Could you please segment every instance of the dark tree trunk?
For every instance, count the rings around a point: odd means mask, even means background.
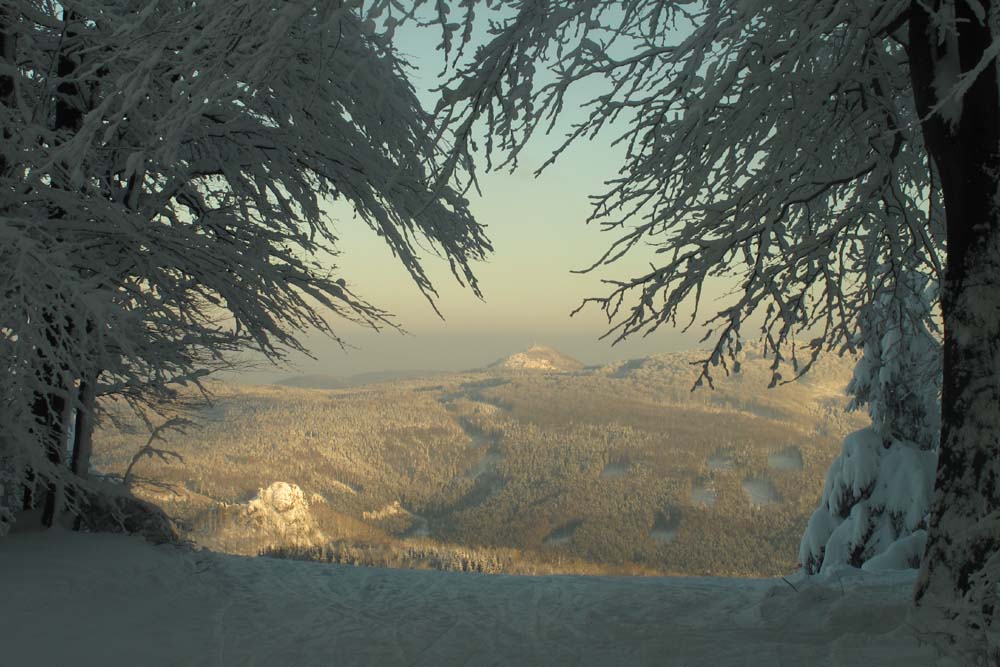
[[[12,8],[5,5],[0,7],[0,61],[12,68],[16,63],[16,40],[14,28],[16,17]],[[10,106],[14,103],[15,85],[15,80],[12,75],[0,74],[0,105]],[[22,509],[29,509],[35,505],[35,476],[31,470],[26,473],[22,499]],[[0,128],[0,140],[2,140],[2,148],[6,148],[14,135],[14,128],[6,125]],[[7,175],[13,166],[8,159],[5,151],[0,150],[0,175]],[[36,412],[41,409],[39,405]]]
[[[16,59],[16,48],[15,39],[12,29],[13,16],[10,8],[3,6],[0,10],[0,62],[12,65]],[[9,106],[14,102],[14,76],[0,74],[0,105]],[[6,126],[0,129],[0,136],[5,146],[12,137],[12,128]],[[10,166],[3,152],[0,152],[0,175],[5,174]]]
[[[66,397],[72,389],[64,377],[63,369],[49,363],[43,363],[44,381],[53,388],[50,393],[36,395],[33,402],[33,413],[45,439],[48,459],[55,465],[63,465],[66,452],[70,411]],[[56,89],[54,128],[56,132],[77,132],[82,125],[83,113],[76,84],[63,80]],[[62,49],[57,57],[57,73],[61,80],[70,77],[78,68],[78,61],[75,53],[77,32],[73,28],[78,19],[72,12],[64,12],[65,32]],[[74,335],[74,322],[50,313],[42,315],[48,324],[47,334],[50,346],[56,350],[68,337]],[[50,482],[46,491],[42,520],[43,526],[52,526],[60,510],[60,490],[55,483]],[[63,217],[64,213],[61,209],[51,212],[53,218]]]
[[[65,398],[57,393],[36,395],[33,405],[33,413],[45,439],[48,459],[56,466],[63,463],[67,439],[65,428],[66,424],[67,404]],[[60,490],[55,482],[49,482],[46,488],[42,521],[43,526],[52,526],[59,511],[59,500]],[[58,373],[47,366],[46,371],[52,382],[58,382]]]
[[[96,400],[96,381],[92,378],[81,378],[79,393],[79,405],[75,416],[73,449],[70,467],[72,472],[82,479],[86,479],[88,475],[91,456],[94,421],[94,412]],[[82,524],[80,516],[78,514],[74,522],[74,529],[79,530]]]
[[[951,42],[934,37],[927,8],[938,8],[943,1],[929,3],[912,2],[909,32],[910,67],[917,109],[923,119],[924,142],[941,178],[947,225],[947,263],[941,298],[944,327],[941,441],[935,491],[929,523],[929,535],[915,597],[917,606],[946,622],[957,621],[963,626],[950,633],[955,640],[968,633],[981,637],[993,614],[996,570],[988,561],[1000,551],[1000,523],[990,514],[1000,510],[1000,229],[997,198],[1000,181],[1000,96],[994,59],[957,103],[946,103],[940,113],[928,116],[939,101],[934,82],[940,67],[957,53],[960,72],[971,71],[994,40],[989,27],[997,3],[982,3],[988,13],[984,21],[976,17],[968,2],[954,2],[959,34]],[[969,620],[968,608],[974,607],[977,620]]]
[[[76,84],[68,81],[63,81],[56,87],[57,95],[55,113],[55,127],[56,131],[65,130],[75,132],[79,130],[82,124],[83,116],[83,109],[80,99],[80,92]],[[65,32],[64,46],[58,57],[57,73],[61,80],[70,76],[76,71],[79,64],[76,46],[76,38],[78,34],[74,27],[79,20],[78,16],[71,12],[64,12]]]
[[[14,64],[16,59],[16,46],[12,26],[14,19],[12,9],[5,5],[0,5],[0,63],[10,66]],[[13,136],[13,129],[6,125],[0,128],[0,176],[6,175],[11,166],[8,161],[3,148],[9,145],[9,141]],[[14,79],[11,75],[0,74],[0,106],[10,106],[14,100]],[[30,485],[25,485],[22,497],[22,506],[26,509],[32,505],[32,490]]]
[[[95,382],[91,379],[85,379],[80,382],[79,399],[80,406],[76,412],[75,423],[75,433],[71,469],[74,474],[85,479],[88,475],[90,460],[92,452],[93,420],[93,413],[95,406]]]

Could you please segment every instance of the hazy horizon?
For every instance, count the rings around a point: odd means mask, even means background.
[[[622,148],[611,146],[613,134],[573,145],[537,179],[532,174],[560,143],[566,127],[584,112],[571,110],[550,136],[538,136],[522,154],[518,170],[480,174],[481,193],[468,192],[472,211],[485,226],[495,251],[485,262],[473,266],[483,294],[482,301],[453,278],[447,262],[427,248],[421,260],[440,297],[435,302],[444,319],[438,316],[386,245],[346,207],[332,206],[341,254],[329,262],[359,296],[394,315],[396,322],[410,333],[405,337],[386,329],[380,335],[339,319],[330,321],[338,335],[356,348],[345,353],[335,342],[315,332],[302,339],[316,359],[292,355],[293,369],[269,368],[224,377],[242,382],[269,382],[292,375],[318,373],[341,376],[373,372],[413,370],[462,370],[480,366],[535,343],[551,346],[589,365],[694,348],[706,331],[699,325],[686,334],[667,325],[646,339],[637,335],[612,347],[610,339],[598,340],[610,328],[604,314],[592,304],[571,319],[570,314],[586,298],[608,295],[602,279],[623,279],[647,272],[656,255],[653,247],[637,246],[613,266],[582,274],[573,272],[591,267],[618,237],[620,231],[607,233],[585,222],[591,211],[588,195],[604,192],[604,182],[617,176],[617,165],[622,164]],[[396,34],[402,51],[412,56],[416,70],[411,78],[428,106],[433,106],[440,55],[435,53],[438,35],[429,30],[409,29]],[[725,291],[726,285],[718,281],[703,294],[705,307]],[[583,104],[593,91],[575,90],[568,95],[568,103]]]
[[[551,347],[590,366],[664,353],[687,351],[698,347],[697,336],[666,330],[661,335],[624,341],[614,346],[593,336],[550,332],[534,335],[527,332],[506,332],[498,334],[459,332],[426,332],[422,334],[402,334],[392,331],[377,333],[367,332],[350,338],[356,349],[341,350],[335,343],[316,334],[308,340],[316,360],[297,354],[292,356],[288,367],[265,365],[257,369],[219,375],[225,380],[248,384],[264,384],[295,376],[316,374],[344,378],[368,373],[418,371],[462,371],[483,367],[501,358],[536,344]]]

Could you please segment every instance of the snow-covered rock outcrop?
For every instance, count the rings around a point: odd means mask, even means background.
[[[199,542],[211,548],[238,554],[256,555],[263,550],[278,546],[316,546],[324,543],[327,539],[319,528],[311,511],[310,506],[325,501],[314,493],[311,497],[295,484],[277,480],[265,488],[260,488],[250,500],[245,503],[221,505],[213,511],[215,518],[210,522],[204,535],[199,536]]]
[[[396,500],[377,510],[367,511],[362,513],[363,519],[367,521],[377,521],[399,516],[409,515],[410,514],[406,509],[402,507],[400,501]]]
[[[284,537],[283,542],[295,544],[311,544],[321,537],[320,532],[310,511],[310,503],[302,489],[295,484],[279,481],[273,483],[266,488],[259,489],[258,494],[247,503],[245,513],[250,523],[260,531]]]

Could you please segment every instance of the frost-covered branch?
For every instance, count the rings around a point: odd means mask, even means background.
[[[360,3],[154,0],[141,3],[95,0],[58,3],[12,0],[0,4],[0,278],[0,347],[11,371],[2,386],[6,432],[2,446],[33,486],[67,477],[53,453],[63,449],[71,414],[98,415],[100,407],[80,397],[113,393],[142,408],[170,398],[179,384],[199,383],[206,371],[226,367],[235,352],[254,350],[277,362],[301,346],[300,333],[314,327],[338,340],[334,322],[342,317],[374,328],[399,327],[389,313],[363,299],[363,289],[324,258],[339,255],[331,204],[338,201],[383,239],[433,306],[437,295],[422,262],[427,249],[448,261],[455,278],[480,294],[472,266],[492,250],[462,193],[469,175],[433,116],[422,108],[403,62],[384,32],[362,16]]]
[[[824,349],[851,347],[859,310],[870,301],[872,286],[892,286],[904,260],[923,273],[939,268],[943,231],[940,207],[933,205],[926,156],[915,125],[905,49],[892,39],[910,3],[839,3],[832,0],[806,3],[692,2],[504,2],[485,45],[457,67],[441,94],[438,112],[461,141],[472,142],[477,127],[487,135],[485,151],[501,155],[500,165],[515,163],[525,143],[537,130],[550,131],[560,116],[570,116],[565,94],[576,85],[600,89],[572,120],[563,142],[542,170],[572,144],[605,133],[625,148],[625,161],[606,191],[594,196],[591,220],[618,237],[590,268],[610,265],[643,247],[652,247],[660,258],[647,273],[607,282],[610,293],[584,301],[604,310],[613,342],[671,325],[707,324],[714,346],[704,365],[704,379],[713,380],[709,369],[740,349],[744,323],[756,312],[765,318],[761,336],[779,363],[788,355],[798,374]],[[725,304],[712,310],[701,300],[704,283],[722,275],[740,285]],[[810,335],[805,365],[798,363],[794,336]],[[679,319],[687,305],[695,306],[695,318]]]

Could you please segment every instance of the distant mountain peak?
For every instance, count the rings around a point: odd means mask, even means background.
[[[517,370],[527,370],[560,371],[565,372],[582,370],[584,366],[581,362],[548,346],[534,344],[525,350],[512,354],[497,361],[490,365],[490,368],[499,368]]]

